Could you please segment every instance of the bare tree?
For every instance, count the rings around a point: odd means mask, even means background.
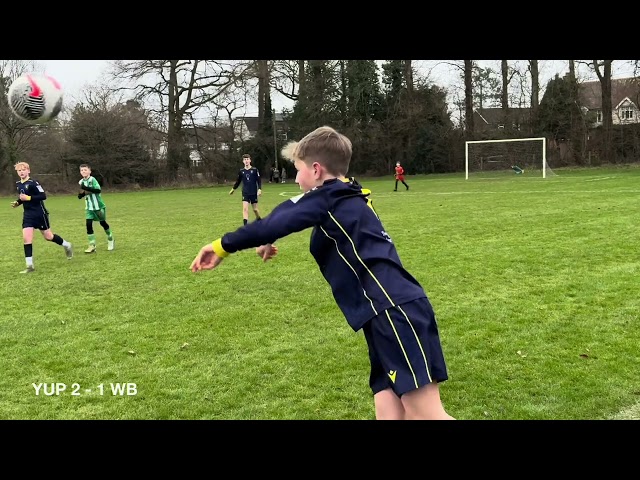
[[[114,79],[133,82],[133,86],[119,88],[134,90],[137,99],[151,101],[145,105],[146,109],[166,116],[167,126],[167,167],[169,176],[175,180],[179,167],[189,163],[184,151],[183,126],[188,123],[187,119],[228,89],[234,87],[236,80],[246,75],[253,67],[253,61],[233,61],[225,62],[213,60],[137,60],[135,61],[114,61],[112,75]]]
[[[299,93],[300,86],[304,84],[305,78],[305,60],[274,60],[271,75],[271,85],[274,90],[290,100],[297,101]]]

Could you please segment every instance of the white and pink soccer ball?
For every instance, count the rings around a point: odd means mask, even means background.
[[[40,74],[24,74],[14,80],[10,86],[7,95],[8,103],[12,111],[17,117],[26,122],[32,124],[42,124],[53,120],[60,112],[62,108],[63,92],[62,87],[56,79],[48,75]]]

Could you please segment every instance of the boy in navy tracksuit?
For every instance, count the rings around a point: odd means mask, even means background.
[[[282,203],[259,222],[249,224],[225,235],[202,248],[190,266],[193,272],[217,267],[225,256],[240,250],[256,247],[256,251],[265,262],[277,254],[276,239],[313,227],[310,243],[310,251],[331,288],[336,302],[354,332],[363,329],[368,346],[371,365],[370,386],[374,395],[376,419],[415,419],[420,418],[451,419],[442,406],[438,384],[448,378],[433,309],[422,286],[403,267],[391,238],[382,224],[369,198],[370,191],[364,189],[352,178],[345,178],[351,158],[352,146],[348,138],[329,127],[320,127],[298,142],[291,143],[283,149],[283,156],[293,161],[297,170],[296,181],[304,193]]]
[[[239,171],[237,179],[229,193],[231,196],[242,182],[243,222],[244,226],[248,223],[249,209],[249,203],[252,206],[256,220],[261,219],[258,207],[258,196],[262,195],[261,188],[261,179],[259,171],[256,167],[251,167],[251,158],[249,154],[243,154],[243,161],[244,167]]]
[[[49,213],[45,206],[44,202],[47,196],[45,191],[38,181],[30,177],[30,165],[25,162],[18,162],[14,167],[20,179],[16,184],[18,198],[10,203],[13,208],[23,205],[23,216],[22,225],[24,253],[27,268],[19,272],[23,274],[35,272],[33,257],[33,240],[34,230],[39,230],[45,240],[53,242],[63,247],[67,258],[71,259],[73,255],[72,244],[50,230]]]

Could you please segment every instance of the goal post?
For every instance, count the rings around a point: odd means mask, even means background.
[[[469,179],[470,172],[483,174],[512,173],[519,174],[526,173],[541,173],[543,178],[555,174],[548,166],[546,157],[547,143],[545,137],[532,137],[528,138],[519,138],[465,141],[465,179]]]

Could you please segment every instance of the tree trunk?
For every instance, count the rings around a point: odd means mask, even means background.
[[[467,138],[473,138],[474,132],[473,101],[473,86],[472,82],[473,60],[464,60],[464,73],[465,95],[465,133]]]
[[[612,155],[612,128],[613,122],[612,113],[611,68],[612,60],[604,60],[602,65],[603,67],[603,72],[600,72],[600,64],[594,59],[594,69],[601,83],[602,120],[602,137],[603,143],[602,156],[602,160],[605,164],[609,163],[613,160]]]
[[[412,93],[414,89],[413,75],[412,68],[412,60],[404,60],[404,78],[407,90],[410,93]]]
[[[261,132],[265,130],[265,109],[267,106],[267,100],[266,100],[268,88],[268,73],[267,60],[257,60],[258,84],[258,131]]]
[[[508,64],[507,60],[501,60],[501,72],[502,82],[501,101],[501,105],[505,130],[512,130],[512,124],[509,113],[508,90],[509,79],[508,76]]]
[[[531,134],[535,133],[533,130],[537,124],[537,118],[539,103],[539,69],[538,60],[529,60],[530,67],[531,83],[532,90],[531,97],[531,109],[530,122]]]
[[[178,98],[177,93],[178,85],[176,69],[178,60],[170,60],[169,84],[168,93],[168,119],[167,142],[167,175],[169,180],[173,180],[177,179],[177,173],[181,160],[181,117],[178,106]]]

